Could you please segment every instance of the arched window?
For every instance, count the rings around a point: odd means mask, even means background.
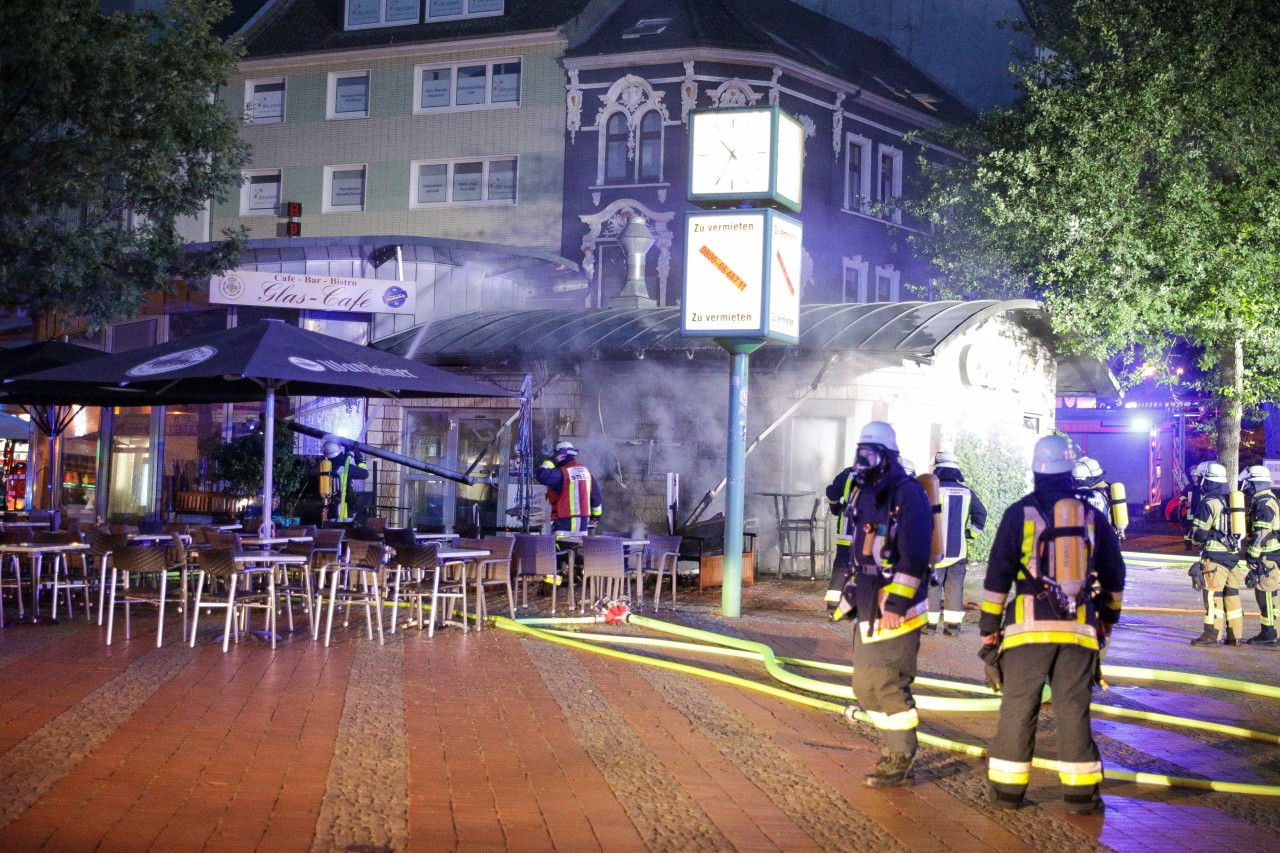
[[[663,131],[661,116],[655,111],[651,110],[644,115],[640,124],[638,169],[637,182],[656,182],[661,180]]]
[[[627,154],[628,128],[625,114],[616,112],[607,119],[604,152],[605,162],[604,179],[606,183],[624,183],[630,180]]]

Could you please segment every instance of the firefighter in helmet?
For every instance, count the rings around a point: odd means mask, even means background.
[[[336,435],[328,434],[321,439],[323,457],[319,466],[320,492],[324,504],[326,518],[330,520],[345,521],[351,518],[353,483],[367,479],[369,475],[363,456],[359,451],[349,448]]]
[[[1122,489],[1121,484],[1111,485],[1105,479],[1105,471],[1097,461],[1090,457],[1082,456],[1074,464],[1072,474],[1077,488],[1086,491],[1086,495],[1090,503],[1101,511],[1111,522],[1119,538],[1123,541],[1128,523],[1127,505],[1122,511],[1119,505],[1123,503],[1123,490],[1113,496],[1114,491]]]
[[[952,636],[959,633],[964,614],[963,605],[964,582],[967,572],[967,542],[983,531],[987,517],[987,510],[975,492],[965,483],[956,454],[938,451],[934,460],[934,475],[938,478],[942,517],[944,548],[943,558],[934,565],[932,581],[928,593],[929,606],[928,623],[923,630],[935,634],[940,620],[945,635]]]
[[[588,469],[579,459],[579,452],[570,441],[560,441],[555,446],[552,457],[544,461],[536,473],[537,481],[547,488],[547,499],[551,506],[552,529],[556,532],[585,532],[597,522],[602,513],[599,486]]]
[[[1193,534],[1194,528],[1193,516],[1194,512],[1200,501],[1202,490],[1204,472],[1209,462],[1196,463],[1189,473],[1188,483],[1180,499],[1182,503],[1184,541],[1185,551],[1198,551]]]
[[[1203,591],[1205,612],[1203,633],[1191,641],[1192,645],[1218,646],[1222,627],[1226,625],[1225,646],[1242,645],[1243,615],[1239,592],[1245,582],[1237,552],[1239,541],[1232,532],[1228,502],[1229,489],[1225,467],[1217,462],[1205,463],[1201,486],[1201,498],[1192,515],[1192,539],[1200,548],[1200,562],[1192,566],[1188,573],[1192,580],[1193,589]]]
[[[845,511],[855,491],[854,466],[849,466],[842,470],[825,490],[830,512],[837,518],[835,539],[836,545],[831,575],[825,597],[825,603],[829,614],[834,615],[839,606],[843,589],[849,577],[851,563],[849,554],[852,535],[849,531]],[[916,477],[916,468],[910,460],[899,457],[899,463],[908,477]]]
[[[1267,646],[1280,646],[1280,638],[1276,631],[1277,593],[1280,588],[1280,504],[1272,490],[1272,477],[1269,469],[1262,465],[1254,465],[1241,472],[1239,479],[1241,488],[1248,500],[1247,519],[1248,538],[1242,551],[1248,567],[1244,582],[1245,586],[1253,588],[1258,606],[1261,626],[1260,633],[1246,641],[1252,645]]]
[[[896,432],[887,422],[869,422],[860,433],[852,475],[855,487],[845,512],[849,534],[850,579],[842,592],[843,606],[855,614],[852,687],[857,705],[866,713],[883,739],[882,756],[864,781],[872,788],[909,784],[916,754],[918,718],[910,685],[916,676],[921,626],[927,622],[927,582],[932,546],[932,506],[923,485],[905,473],[900,463]]]
[[[999,808],[1019,808],[1030,780],[1036,723],[1046,682],[1051,686],[1058,744],[1059,778],[1068,810],[1081,815],[1101,810],[1101,757],[1092,736],[1089,707],[1101,647],[1119,617],[1126,574],[1119,542],[1106,514],[1098,511],[1073,487],[1071,446],[1062,436],[1050,435],[1040,438],[1032,454],[1034,490],[1006,510],[997,529],[985,577],[979,629],[984,645],[999,646],[1003,676],[1001,705],[996,734],[990,745],[988,774],[990,800]]]

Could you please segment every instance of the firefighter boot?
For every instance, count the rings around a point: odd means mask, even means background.
[[[887,753],[880,758],[872,772],[866,775],[865,783],[868,787],[877,788],[890,787],[910,784],[915,758],[915,754],[903,753]]]
[[[943,630],[944,636],[955,636],[960,634],[961,628],[960,623],[951,623],[944,623]]]
[[[1226,630],[1226,635],[1224,641],[1224,645],[1229,646],[1240,646],[1244,644],[1244,641],[1237,637],[1233,629],[1229,627]]]
[[[1215,646],[1219,643],[1217,630],[1210,627],[1206,627],[1201,635],[1190,641],[1192,645],[1201,646]]]
[[[1280,645],[1280,638],[1274,626],[1262,626],[1259,634],[1254,637],[1247,640],[1246,642],[1252,645],[1263,646],[1276,646]]]

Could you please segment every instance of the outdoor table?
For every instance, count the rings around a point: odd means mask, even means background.
[[[250,573],[266,573],[268,581],[267,627],[265,632],[270,635],[271,648],[275,649],[278,638],[276,622],[276,569],[289,565],[307,565],[310,557],[303,555],[283,554],[267,550],[248,550],[233,553],[232,558],[237,566],[246,576],[246,584]],[[304,592],[306,600],[310,626],[314,628],[313,605],[311,587],[310,572],[304,570]]]
[[[39,592],[43,558],[45,554],[53,554],[57,560],[62,554],[79,552],[89,550],[90,546],[86,544],[59,544],[9,543],[0,545],[0,559],[5,555],[29,556],[32,564],[31,623],[39,623]],[[19,588],[18,595],[22,594]]]
[[[762,491],[753,494],[772,498],[778,534],[777,544],[779,553],[778,573],[780,577],[783,569],[784,552],[786,543],[785,521],[792,518],[789,507],[790,499],[803,497],[810,498],[815,497],[815,492],[811,491],[768,492]]]
[[[477,566],[477,561],[492,554],[489,550],[448,547],[442,547],[437,550],[437,557],[440,563],[457,562],[462,566],[463,610],[464,618],[467,611],[466,591],[468,570]],[[476,621],[476,631],[482,631],[480,616],[479,596],[483,595],[482,577],[477,569],[475,587],[476,603],[475,607]],[[433,612],[432,619],[436,618]]]
[[[188,534],[156,533],[133,533],[127,535],[127,541],[132,544],[143,544],[170,543],[176,535],[183,546],[190,546],[192,537]]]
[[[310,542],[314,539],[309,536],[273,536],[269,537],[257,536],[250,537],[240,537],[241,544],[247,546],[273,546],[286,544],[292,542]]]
[[[414,532],[415,541],[419,544],[429,542],[438,542],[445,543],[460,538],[460,534],[454,533],[424,533]]]

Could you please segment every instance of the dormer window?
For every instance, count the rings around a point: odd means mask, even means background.
[[[631,39],[660,34],[665,31],[673,19],[668,18],[654,18],[642,19],[622,32],[622,38]]]
[[[377,27],[395,26],[420,23],[421,0],[346,0],[345,29],[350,30]]]

